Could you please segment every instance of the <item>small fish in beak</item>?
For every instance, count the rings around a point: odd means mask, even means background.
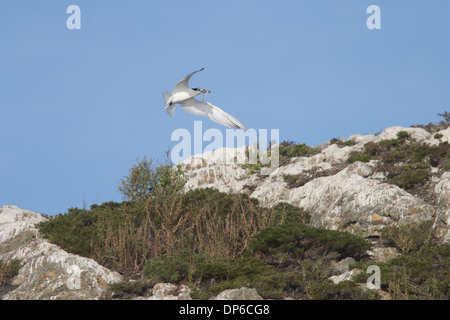
[[[207,94],[211,92],[211,91],[206,89],[202,89],[201,92],[205,94],[204,95],[202,99],[203,100],[204,100]]]

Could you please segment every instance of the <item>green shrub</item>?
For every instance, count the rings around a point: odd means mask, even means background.
[[[87,257],[89,257],[91,253],[91,241],[97,234],[97,228],[96,223],[98,220],[97,210],[106,208],[107,207],[113,211],[117,208],[116,203],[109,202],[97,207],[91,211],[83,209],[74,208],[70,208],[66,214],[60,214],[51,218],[45,222],[41,222],[38,226],[43,237],[58,245],[69,252]]]
[[[364,145],[364,151],[350,156],[347,162],[351,163],[358,161],[366,162],[372,160],[378,160],[375,170],[379,172],[383,172],[387,178],[387,182],[392,183],[410,192],[416,191],[430,179],[431,175],[431,167],[436,167],[442,170],[448,170],[450,166],[449,161],[450,145],[446,142],[442,142],[438,145],[428,145],[424,143],[419,143],[410,138],[406,131],[399,131],[397,139],[383,140],[377,143],[373,142],[369,142]]]
[[[372,158],[370,154],[368,153],[359,153],[349,157],[348,162],[349,163],[353,163],[358,161],[363,162],[369,162],[371,159]]]
[[[330,142],[332,144],[337,144],[339,147],[352,146],[356,145],[356,142],[353,140],[345,140],[337,138],[333,138]]]
[[[409,139],[409,137],[410,137],[408,132],[406,131],[398,131],[396,135],[399,140]]]
[[[266,280],[277,276],[272,266],[265,264],[263,260],[249,257],[245,257],[236,259],[214,258],[207,255],[196,254],[191,256],[184,254],[179,254],[170,257],[162,256],[149,260],[146,264],[144,270],[144,277],[152,281],[183,282],[190,283],[195,290],[193,290],[193,298],[198,299],[206,299],[226,289],[247,286],[255,287],[262,294],[274,297],[274,291],[278,297],[282,294],[278,284],[272,288],[272,282],[268,288]]]
[[[443,113],[439,113],[438,116],[443,117],[446,123],[450,123],[450,112],[446,111]]]
[[[397,227],[393,226],[386,227],[381,230],[381,238],[389,244],[393,245],[404,254],[408,254],[413,252],[420,251],[436,243],[436,238],[434,234],[433,223],[432,219],[418,224],[414,224]]]
[[[256,234],[249,246],[249,250],[254,253],[258,253],[264,256],[278,256],[286,254],[292,259],[303,259],[308,252],[309,257],[314,257],[314,252],[320,252],[316,258],[320,258],[330,253],[335,252],[341,257],[346,257],[348,256],[357,257],[364,254],[371,247],[370,243],[358,236],[343,232],[318,228],[310,227],[300,223],[287,223],[271,228],[267,228]]]
[[[381,140],[380,142],[377,143],[380,145],[381,150],[390,150],[398,147],[402,145],[404,141],[403,141],[399,139],[389,139],[385,140]]]
[[[443,136],[443,134],[439,133],[434,134],[434,139],[440,140]]]
[[[183,173],[179,167],[175,170],[169,160],[167,158],[166,163],[155,167],[153,164],[153,160],[147,160],[144,156],[143,160],[137,160],[137,164],[130,169],[128,176],[122,178],[120,186],[118,188],[119,192],[123,195],[124,200],[129,201],[144,201],[151,196],[157,193],[167,193],[169,194],[179,192],[187,180]]]
[[[222,258],[217,258],[213,259],[207,256],[203,256],[200,258],[195,259],[196,263],[195,262],[194,270],[192,276],[198,279],[207,280],[212,280],[210,279],[219,280],[223,280],[227,279],[229,272],[229,260]]]
[[[14,260],[7,262],[0,260],[0,288],[5,285],[6,285],[17,275],[19,271],[22,266],[21,262],[17,260]]]
[[[155,258],[153,258],[147,261],[143,270],[143,273],[146,278],[151,280],[155,282],[168,282],[175,283],[183,280],[186,281],[190,272],[191,265],[188,257],[185,253],[172,256],[167,256],[163,255]]]
[[[144,296],[148,294],[157,282],[152,281],[145,279],[141,280],[131,281],[123,281],[115,283],[109,284],[108,291],[112,293],[112,298],[119,298],[123,299],[132,298],[138,296]]]
[[[312,283],[308,289],[309,293],[313,299],[320,300],[374,300],[379,299],[378,294],[372,290],[363,292],[355,282],[351,281],[343,281],[335,285],[331,280],[324,280],[324,281]]]
[[[400,172],[391,178],[390,182],[406,190],[408,190],[414,187],[422,185],[430,178],[431,174],[429,170],[422,168],[414,166],[409,165],[401,166]]]
[[[260,230],[269,226],[274,226],[285,220],[289,213],[283,213],[282,204],[275,209],[263,208],[258,205],[258,201],[243,194],[226,194],[213,189],[198,189],[184,194],[158,193],[144,202],[105,203],[101,205],[93,205],[90,210],[71,208],[66,215],[61,214],[39,225],[41,234],[67,251],[95,259],[98,263],[127,275],[135,274],[142,270],[146,261],[163,255],[172,256],[186,250],[218,257],[234,258],[242,256],[254,234]],[[299,219],[307,219],[302,210],[289,208],[290,215],[297,211]]]
[[[435,247],[431,247],[413,253],[408,255],[403,255],[390,260],[385,263],[375,262],[358,262],[351,266],[366,270],[368,266],[374,264],[380,266],[381,282],[381,289],[390,293],[394,299],[423,299],[434,300],[438,299],[449,300],[450,274],[450,244],[445,244]],[[367,274],[361,273],[354,278],[354,282],[360,282],[365,283],[367,279]]]
[[[277,222],[276,225],[283,223],[290,224],[294,223],[309,224],[311,216],[309,212],[303,209],[284,202],[280,202],[275,205],[272,209],[274,213],[274,216]]]
[[[296,157],[308,155],[309,152],[310,154],[310,146],[309,148],[306,144],[302,143],[303,144],[293,144],[286,148],[283,148],[280,154],[284,156],[284,155],[288,157]]]
[[[295,267],[288,270],[277,270],[274,266],[259,258],[248,256],[236,259],[215,258],[205,255],[196,254],[191,256],[181,254],[171,257],[158,257],[147,262],[144,273],[146,281],[157,282],[162,281],[187,283],[192,289],[192,299],[207,299],[226,289],[238,288],[243,286],[255,288],[262,297],[278,299],[289,296],[298,298],[321,299],[339,299],[366,298],[355,285],[351,283],[335,285],[328,279],[329,271],[322,265],[321,261],[304,260],[298,261]]]
[[[296,157],[307,156],[311,156],[320,152],[319,148],[310,147],[303,143],[301,144],[297,144],[291,141],[283,141],[279,146],[280,165],[285,165],[289,163],[291,158]]]
[[[367,298],[356,285],[352,284],[342,285],[343,284],[336,285],[327,279],[328,275],[328,270],[322,266],[320,261],[303,260],[298,262],[295,268],[285,271],[277,269],[263,260],[251,257],[245,257],[234,260],[227,261],[223,259],[219,261],[203,260],[201,268],[199,264],[194,267],[196,271],[193,275],[191,282],[193,288],[192,295],[193,299],[207,299],[226,289],[238,288],[243,286],[255,288],[263,298],[278,299],[285,297],[291,297],[305,299],[362,299]],[[205,270],[214,270],[217,272],[205,272]]]
[[[248,175],[250,176],[256,173],[259,173],[261,169],[261,164],[259,163],[255,163],[257,164],[244,164],[240,166],[244,169],[247,170]]]

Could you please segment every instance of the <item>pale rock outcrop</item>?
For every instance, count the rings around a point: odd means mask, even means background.
[[[16,288],[4,295],[1,299],[24,300],[47,299],[99,299],[106,291],[109,284],[123,280],[117,272],[112,272],[91,259],[68,253],[57,246],[41,238],[35,226],[36,223],[47,220],[42,215],[13,206],[3,206],[0,210],[0,260],[6,261],[19,260],[23,265],[11,284]]]
[[[439,131],[438,134],[442,135],[442,138],[438,139],[433,139],[436,140],[440,140],[442,142],[446,142],[450,143],[450,127],[447,128],[447,129]]]
[[[443,205],[444,206],[449,204],[450,202],[450,172],[444,172],[439,178],[434,188],[434,194],[436,198],[436,202]]]
[[[350,165],[335,175],[315,179],[298,188],[291,190],[288,202],[313,212],[311,222],[313,226],[362,234],[367,236],[374,235],[379,228],[392,223],[405,224],[431,219],[434,211],[433,207],[396,186],[383,183],[362,176],[357,173],[362,172],[365,176],[370,170],[366,164],[356,163]]]
[[[401,131],[406,131],[409,135],[412,138],[418,141],[422,141],[430,139],[431,135],[430,133],[425,130],[421,128],[414,128],[410,127],[406,128],[399,126],[395,126],[386,129],[379,134],[377,138],[377,141],[392,139],[398,138],[397,137],[397,133]]]
[[[371,256],[374,261],[383,262],[387,262],[387,261],[396,257],[400,255],[400,252],[394,247],[375,246],[370,251],[369,249],[367,253]]]
[[[188,286],[182,285],[178,285],[170,283],[157,283],[153,288],[151,297],[138,297],[133,299],[138,300],[192,300],[190,295],[191,291]],[[217,296],[210,298],[210,300],[264,300],[258,293],[256,289],[252,288],[242,287],[243,288],[225,290],[219,293]]]
[[[339,275],[332,276],[328,278],[336,284],[337,284],[343,281],[347,281],[352,280],[354,276],[364,271],[361,270],[356,268],[349,271],[347,271]]]
[[[263,300],[263,299],[254,288],[241,287],[243,288],[235,289],[231,289],[220,292],[217,296],[211,299],[212,300]]]
[[[350,155],[353,150],[355,149],[349,146],[344,147],[340,147],[336,144],[332,144],[322,150],[321,152],[325,157],[324,161],[325,161],[331,164],[331,165],[341,163],[345,163]]]
[[[247,171],[237,164],[235,160],[245,154],[245,148],[236,149],[228,148],[224,148],[219,150],[206,152],[202,154],[193,156],[179,164],[181,169],[184,171],[188,179],[184,190],[213,187],[222,192],[230,192],[234,193],[241,192],[248,178]],[[217,184],[218,180],[222,183]]]
[[[356,260],[355,259],[351,257],[347,257],[337,262],[336,261],[332,261],[331,264],[331,268],[334,274],[335,273],[343,273],[349,271],[349,266],[356,262]]]
[[[16,236],[20,233],[24,231],[32,231],[37,232],[37,229],[35,228],[35,224],[46,220],[47,219],[43,216],[27,210],[22,210],[15,206],[9,206],[7,205],[0,208],[0,243],[12,238]]]
[[[153,288],[153,295],[146,300],[191,300],[190,294],[190,290],[187,286],[183,285],[178,286],[174,284],[168,283],[157,283]]]
[[[378,139],[376,135],[372,134],[365,135],[357,134],[353,134],[355,135],[351,135],[348,139],[349,140],[355,141],[357,145],[363,146],[365,143],[372,142]]]
[[[446,142],[450,143],[450,127],[446,128],[448,129],[442,130],[441,130],[435,134],[434,134],[426,140],[423,141],[426,143],[432,145],[436,145],[440,143],[441,142]],[[441,136],[440,138],[438,137]]]

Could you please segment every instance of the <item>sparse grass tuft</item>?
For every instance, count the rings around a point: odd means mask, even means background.
[[[6,285],[17,275],[19,271],[22,266],[21,262],[17,260],[13,260],[8,262],[4,262],[0,259],[0,288],[5,285]]]
[[[301,144],[297,144],[291,141],[283,141],[279,146],[280,166],[288,164],[293,157],[310,156],[314,155],[320,152],[319,148],[310,147],[303,143]]]
[[[399,256],[384,263],[369,261],[371,262],[358,262],[350,266],[366,270],[369,265],[374,264],[380,266],[381,276],[381,289],[391,294],[392,298],[398,300],[402,299],[427,300],[449,300],[450,296],[449,292],[450,284],[450,244],[444,244],[439,246],[431,247],[405,255]],[[357,282],[365,283],[367,279],[367,274],[361,273],[355,277],[354,281]]]

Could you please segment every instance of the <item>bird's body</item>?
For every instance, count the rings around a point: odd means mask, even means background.
[[[171,94],[167,89],[163,95],[165,103],[165,109],[170,116],[173,116],[175,109],[175,104],[179,103],[183,110],[192,114],[202,116],[208,117],[213,121],[222,125],[232,128],[247,130],[243,124],[233,117],[218,107],[203,100],[210,91],[205,89],[193,88],[189,87],[188,82],[192,75],[200,71],[204,70],[204,68],[201,69],[193,72],[188,75],[177,83]],[[202,101],[195,99],[195,97],[203,93],[205,94]]]

